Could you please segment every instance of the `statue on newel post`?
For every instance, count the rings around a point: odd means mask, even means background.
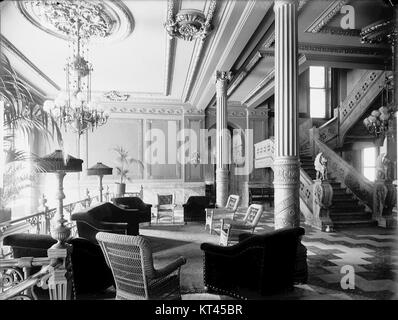
[[[313,226],[318,228],[323,231],[329,232],[333,231],[333,223],[330,217],[330,211],[329,209],[332,204],[333,194],[333,189],[328,179],[327,159],[321,151],[315,158],[314,164],[316,172],[316,180],[314,181],[313,194],[313,216],[314,214]]]
[[[373,201],[373,219],[377,221],[379,227],[389,228],[394,226],[394,220],[392,215],[393,207],[395,206],[397,197],[395,187],[392,182],[393,178],[394,167],[394,163],[386,154],[382,153],[377,159],[376,164],[376,180],[374,184]]]

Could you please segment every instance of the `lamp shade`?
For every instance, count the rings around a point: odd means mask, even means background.
[[[37,161],[40,166],[44,171],[48,173],[55,172],[82,172],[82,166],[83,160],[74,157],[70,155],[64,155],[63,150],[56,150],[52,153],[38,159]]]
[[[98,163],[91,167],[87,169],[87,174],[88,176],[97,175],[112,175],[113,168],[107,166],[100,162],[98,162]]]

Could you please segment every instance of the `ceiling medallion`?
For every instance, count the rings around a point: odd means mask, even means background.
[[[201,39],[203,42],[213,29],[211,22],[213,17],[216,6],[216,1],[214,0],[211,1],[208,11],[207,16],[200,10],[192,9],[187,9],[181,10],[174,16],[174,0],[168,0],[168,16],[167,21],[164,25],[167,32],[172,39],[176,37],[187,41],[191,41],[195,39]]]
[[[101,42],[111,40],[121,40],[130,35],[133,29],[134,22],[131,13],[125,5],[120,1],[108,1],[98,0],[94,1],[80,0],[76,1],[68,0],[60,0],[56,1],[50,0],[45,0],[41,1],[16,1],[17,6],[24,17],[37,27],[48,33],[63,39],[68,40],[75,38],[78,32],[81,38],[96,42]]]

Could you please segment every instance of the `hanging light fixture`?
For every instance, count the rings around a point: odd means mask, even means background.
[[[391,76],[386,78],[383,90],[381,100],[381,106],[377,109],[372,111],[370,115],[363,120],[363,122],[369,133],[377,137],[382,136],[387,136],[389,133],[390,122],[393,118],[394,110],[394,106],[390,100],[390,94],[393,85],[392,80]]]
[[[64,69],[66,73],[66,88],[65,92],[60,92],[55,100],[46,100],[43,106],[44,110],[52,114],[58,121],[60,126],[66,129],[70,128],[80,136],[82,134],[89,129],[93,130],[99,126],[104,125],[107,121],[110,115],[105,111],[98,107],[96,101],[92,99],[91,92],[91,74],[93,70],[92,65],[88,60],[88,50],[87,46],[91,36],[96,35],[93,26],[93,17],[90,18],[87,14],[89,4],[85,1],[59,1],[56,7],[51,1],[44,9],[46,16],[55,19],[61,16],[63,18],[62,24],[67,32],[69,39],[69,48],[71,52],[70,56]],[[92,10],[97,7],[89,7]]]

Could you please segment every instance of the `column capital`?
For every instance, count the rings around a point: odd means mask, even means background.
[[[215,75],[216,79],[216,84],[218,81],[222,81],[229,82],[232,78],[232,72],[230,71],[219,71],[217,70]]]
[[[287,5],[294,5],[298,6],[299,2],[298,0],[275,0],[274,3],[274,10],[275,10],[282,6]]]

